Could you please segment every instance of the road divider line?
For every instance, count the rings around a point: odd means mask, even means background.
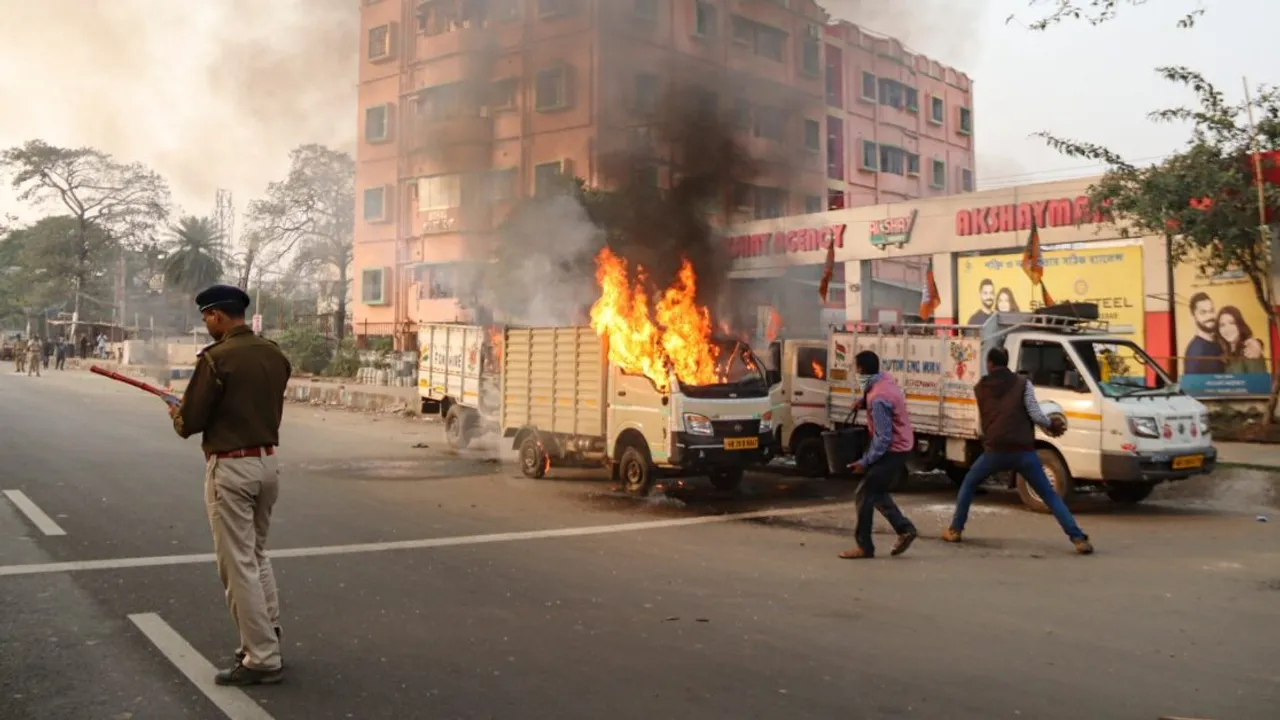
[[[271,715],[239,688],[218,685],[213,681],[217,669],[156,613],[142,613],[128,615],[128,619],[145,635],[167,660],[171,663],[224,714],[232,720],[273,720]]]
[[[790,517],[818,513],[851,510],[857,506],[852,502],[836,503],[725,514],[627,523],[462,536],[358,544],[280,549],[268,552],[272,559],[343,555],[403,550],[426,549],[546,539],[590,536],[715,524],[749,520]],[[0,566],[0,576],[12,576],[197,564],[214,562],[213,553],[125,558]]]
[[[67,534],[56,522],[45,513],[24,493],[18,490],[4,490],[3,494],[42,532],[47,536],[63,536]]]

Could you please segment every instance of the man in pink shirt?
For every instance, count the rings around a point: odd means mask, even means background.
[[[862,473],[863,477],[855,491],[857,514],[855,533],[857,546],[839,554],[844,559],[861,559],[874,557],[872,534],[874,511],[879,510],[898,536],[890,554],[894,556],[904,553],[917,537],[916,527],[899,509],[888,490],[895,479],[905,473],[907,460],[914,446],[914,434],[907,410],[905,395],[891,375],[881,372],[879,357],[872,351],[863,351],[855,356],[855,367],[859,376],[867,378],[863,398],[857,405],[866,408],[871,441],[863,457],[849,466],[857,473]]]

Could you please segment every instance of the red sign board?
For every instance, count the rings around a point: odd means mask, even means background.
[[[1089,223],[1103,222],[1102,214],[1091,210],[1086,195],[1073,198],[1065,198],[990,206],[958,211],[955,218],[955,231],[957,236],[970,236],[1006,232],[1030,230],[1033,223],[1040,228],[1066,227]]]
[[[843,248],[843,237],[846,227],[845,223],[819,227],[735,236],[727,238],[731,258],[735,259],[818,251],[826,251],[833,242],[836,248]]]

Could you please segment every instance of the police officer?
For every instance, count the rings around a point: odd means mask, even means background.
[[[216,673],[217,684],[238,686],[279,683],[282,678],[278,595],[272,567],[265,550],[272,510],[278,495],[279,471],[275,455],[287,383],[292,366],[274,343],[256,336],[244,322],[250,299],[240,288],[216,284],[195,297],[207,329],[215,342],[200,351],[193,374],[181,401],[169,409],[175,430],[183,439],[200,432],[206,460],[205,497],[213,538],[216,565],[240,639],[234,666]]]
[[[33,374],[38,377],[42,375],[40,371],[42,344],[38,337],[33,335],[30,339],[27,346],[27,357],[26,364],[28,377]]]

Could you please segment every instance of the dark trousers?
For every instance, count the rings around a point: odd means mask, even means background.
[[[879,511],[898,535],[916,531],[912,522],[903,514],[894,501],[889,491],[894,479],[904,472],[909,453],[887,453],[869,467],[855,490],[855,501],[857,505],[857,517],[855,535],[858,546],[869,555],[875,554],[872,536],[874,512]]]

